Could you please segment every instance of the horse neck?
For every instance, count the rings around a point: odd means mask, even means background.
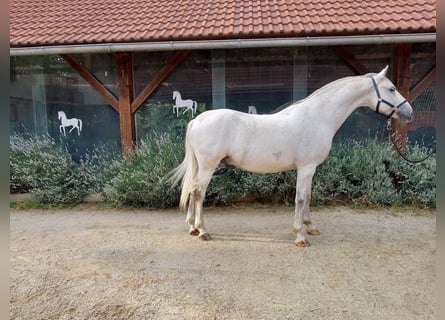
[[[317,121],[322,121],[332,128],[334,134],[350,115],[354,111],[361,106],[369,106],[369,94],[371,93],[372,85],[368,77],[360,77],[354,76],[341,79],[325,86],[315,92],[305,100],[302,103],[306,105],[314,112],[318,114]]]

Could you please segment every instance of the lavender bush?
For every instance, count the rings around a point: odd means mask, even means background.
[[[67,150],[48,137],[30,137],[12,136],[10,158],[10,192],[31,192],[37,200],[43,203],[72,204],[82,202],[88,193],[101,193],[108,203],[118,206],[144,206],[154,208],[174,207],[178,205],[180,190],[178,186],[172,189],[165,178],[172,169],[181,163],[184,155],[184,140],[167,133],[159,133],[148,136],[140,142],[134,152],[124,158],[104,147],[97,148],[85,156],[80,163],[73,162]],[[364,142],[349,140],[334,144],[329,156],[316,172],[313,183],[313,202],[321,204],[346,203],[367,206],[411,205],[427,208],[436,208],[436,160],[434,156],[419,164],[411,165],[396,155],[390,144],[372,139]],[[290,171],[273,174],[253,174],[231,167],[221,167],[216,171],[207,191],[206,205],[229,205],[236,202],[253,201],[293,205],[297,173]],[[424,157],[429,150],[420,146],[415,146],[408,149],[409,156],[416,159]]]
[[[70,155],[66,149],[58,145],[51,137],[26,137],[15,135],[10,137],[10,192],[31,192],[36,200],[42,203],[65,204],[71,204],[80,203],[88,192],[88,187],[89,183],[82,173],[82,167],[73,162]]]

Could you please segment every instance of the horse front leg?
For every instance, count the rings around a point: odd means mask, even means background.
[[[63,135],[66,136],[65,127],[62,125],[60,125],[59,128],[60,133],[63,133]],[[63,129],[63,132],[62,131]]]
[[[295,214],[295,218],[294,222],[293,229],[296,234],[296,238],[295,242],[296,246],[301,247],[305,247],[309,246],[309,242],[306,239],[303,230],[303,224],[305,221],[311,225],[310,220],[304,219],[305,214],[306,212],[306,218],[308,218],[308,210],[309,206],[312,180],[316,167],[315,165],[309,165],[298,169],[297,175],[296,192],[295,204],[296,202]]]
[[[312,224],[310,216],[310,211],[311,193],[311,189],[309,192],[309,196],[307,200],[304,208],[303,217],[303,222],[306,226],[306,230],[308,234],[313,235],[318,235],[321,233],[320,232],[316,226]]]

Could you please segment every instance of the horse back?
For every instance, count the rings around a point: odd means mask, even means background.
[[[258,115],[248,114],[228,109],[220,109],[204,112],[194,119],[189,129],[191,131],[189,136],[194,149],[199,157],[222,160],[227,164],[233,165],[248,171],[265,173],[270,172],[277,172],[296,168],[298,164],[306,161],[317,162],[327,154],[322,145],[314,143],[312,134],[299,129],[295,123],[295,119],[285,114],[281,115]]]

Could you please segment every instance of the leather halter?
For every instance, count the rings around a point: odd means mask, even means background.
[[[396,106],[390,102],[382,98],[380,93],[376,82],[374,78],[372,76],[371,78],[373,85],[374,88],[377,95],[378,101],[377,103],[375,112],[377,113],[381,113],[379,111],[380,105],[381,103],[385,103],[387,105],[392,108],[392,110],[390,114],[386,116],[388,119],[392,117],[396,110],[406,103],[407,103],[407,100],[406,99]]]

